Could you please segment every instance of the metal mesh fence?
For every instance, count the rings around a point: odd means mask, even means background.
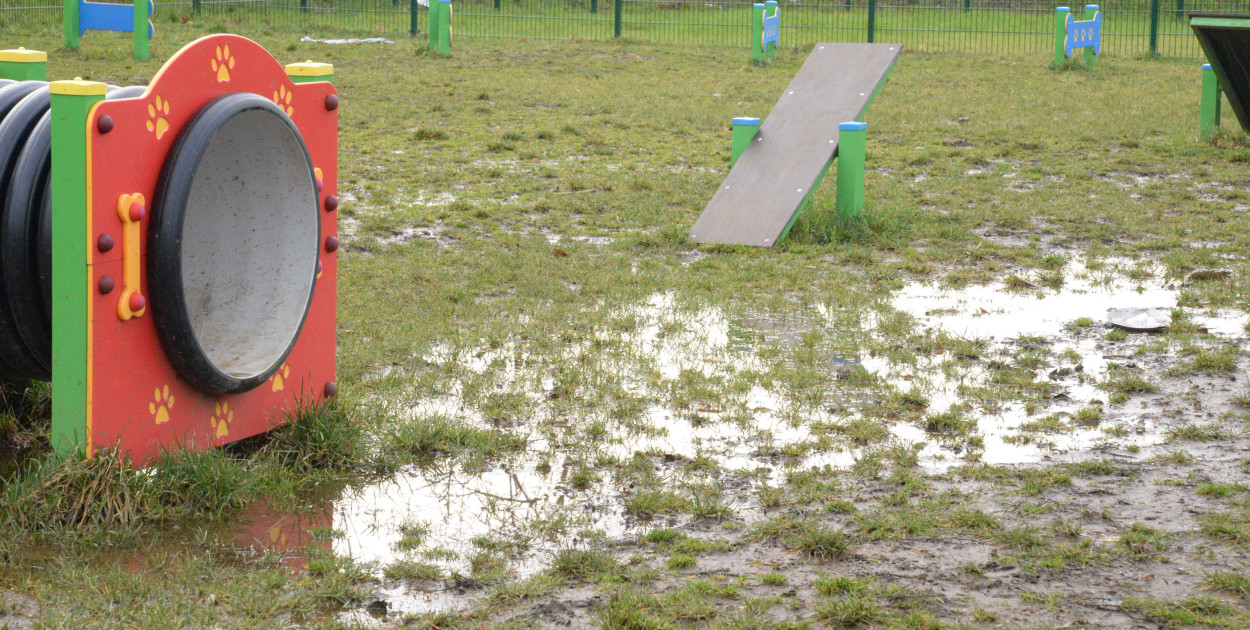
[[[985,53],[1020,52],[1045,55],[1053,45],[1055,1],[1019,0],[786,0],[782,2],[782,45],[803,47],[819,42],[897,42],[911,50]],[[602,40],[618,38],[650,42],[721,46],[746,46],[750,35],[750,1],[739,0],[454,0],[454,25],[456,38],[496,37],[571,40]],[[179,0],[156,3],[155,23],[187,17],[245,23],[251,21],[304,28],[311,34],[395,35],[424,33],[428,10],[416,0]],[[1187,24],[1186,10],[1250,13],[1250,0],[1113,0],[1102,3],[1104,53],[1121,56],[1200,57],[1201,52]],[[61,21],[62,6],[55,0],[5,0],[0,9],[0,26],[55,25]],[[1073,5],[1075,15],[1082,15],[1082,5]]]

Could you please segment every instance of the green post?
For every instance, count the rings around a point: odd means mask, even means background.
[[[1065,6],[1056,7],[1055,28],[1054,64],[1057,66],[1061,65],[1066,59],[1065,49],[1066,33],[1066,25],[1067,19],[1070,13],[1070,8]]]
[[[410,36],[416,36],[418,32],[418,9],[419,5],[418,0],[410,0]]]
[[[760,119],[752,117],[737,117],[732,120],[731,161],[731,167],[736,164],[741,155],[754,139],[760,128]]]
[[[598,0],[591,0],[590,11],[593,15],[598,13]]]
[[[1096,56],[1093,47],[1087,46],[1083,48],[1084,58],[1084,62],[1087,68],[1093,68],[1096,64]],[[1084,18],[1086,21],[1093,20],[1099,11],[1099,5],[1086,5]]]
[[[971,5],[971,0],[964,0],[964,10],[966,11],[970,11]]]
[[[1176,7],[1175,18],[1178,20],[1182,20],[1184,16],[1184,0],[1177,0]]]
[[[333,82],[333,76],[334,70],[332,64],[307,61],[306,62],[289,64],[284,67],[286,73],[293,83]]]
[[[46,70],[47,56],[45,52],[20,48],[15,50],[6,50],[0,51],[0,79],[7,79],[17,81],[33,80],[38,81],[46,81],[47,74]]]
[[[623,2],[623,0],[614,0],[614,38],[620,38],[622,34]]]
[[[87,128],[92,108],[106,97],[107,86],[103,83],[76,80],[51,82],[51,147],[56,157],[51,166],[51,184],[52,280],[52,387],[56,393],[52,401],[51,445],[57,454],[66,455],[86,448],[89,456],[91,422],[88,405],[90,346],[89,323],[93,281],[88,248],[88,221],[90,201],[88,197],[88,134],[97,132]]]
[[[762,44],[763,36],[763,21],[765,14],[765,5],[761,3],[754,3],[752,7],[751,48],[751,55],[753,60],[760,62],[764,61],[764,52]]]
[[[450,56],[452,33],[452,5],[450,0],[437,0],[431,3],[429,10],[429,45],[430,49],[444,56]]]
[[[840,219],[857,218],[862,215],[864,200],[864,180],[866,157],[866,136],[867,122],[844,122],[839,125],[839,136],[837,157],[836,204],[836,211]]]
[[[1158,34],[1160,7],[1160,0],[1151,0],[1150,12],[1149,48],[1151,57],[1158,56]]]
[[[144,62],[150,58],[150,34],[154,28],[151,23],[149,9],[151,0],[134,0],[134,30],[133,34],[134,50],[134,59]]]
[[[876,10],[877,4],[876,0],[868,0],[867,36],[867,43],[873,43],[875,39],[875,30]]]
[[[433,52],[438,50],[438,41],[440,34],[439,21],[440,19],[438,7],[438,0],[433,0],[428,7],[428,31],[429,49]]]
[[[1203,64],[1202,71],[1200,117],[1200,128],[1202,136],[1208,136],[1219,131],[1220,125],[1221,91],[1218,79],[1210,64]]]
[[[80,45],[79,34],[79,5],[78,0],[63,0],[63,28],[65,43],[66,47],[72,50],[78,50]]]
[[[192,7],[194,15],[199,16],[201,12],[201,0],[192,0]]]

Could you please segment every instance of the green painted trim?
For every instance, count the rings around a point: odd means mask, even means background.
[[[85,449],[88,443],[89,331],[91,296],[87,241],[90,204],[88,186],[88,120],[92,109],[105,95],[72,95],[52,93],[51,98],[51,147],[56,157],[51,166],[52,197],[51,201],[52,259],[52,387],[56,393],[52,401],[51,443],[56,453],[64,455]]]
[[[864,201],[864,183],[866,156],[866,143],[867,130],[839,130],[839,153],[836,187],[836,212],[841,219],[850,219],[862,216]]]
[[[333,74],[328,75],[312,76],[301,76],[289,75],[290,80],[294,83],[299,84],[317,82],[333,82]]]
[[[1200,17],[1193,17],[1191,20],[1191,26],[1198,26],[1224,28],[1245,29],[1250,29],[1250,18],[1222,18]]]
[[[79,31],[79,7],[78,0],[63,0],[63,30],[66,47],[72,50],[76,50],[80,48]]]
[[[29,80],[42,81],[47,81],[46,62],[20,62],[0,61],[0,78],[18,81],[25,81]]]
[[[150,58],[149,26],[151,25],[148,13],[148,6],[149,0],[134,0],[134,10],[133,25],[134,59],[144,62]]]
[[[1207,66],[1202,72],[1200,115],[1200,127],[1201,135],[1205,137],[1219,131],[1220,123],[1221,92],[1219,82],[1214,70]]]

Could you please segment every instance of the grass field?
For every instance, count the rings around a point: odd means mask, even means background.
[[[150,472],[134,472],[109,460],[55,462],[45,458],[47,387],[9,387],[0,432],[12,455],[0,468],[0,628],[549,627],[657,628],[1244,627],[1250,624],[1250,390],[1245,386],[1250,142],[1240,130],[1198,140],[1198,73],[1193,62],[1105,57],[1096,69],[1047,68],[1048,55],[956,55],[906,51],[870,110],[865,220],[835,220],[831,177],[780,248],[697,247],[684,237],[727,170],[730,117],[766,114],[808,53],[788,47],[771,66],[750,65],[745,50],[616,42],[466,41],[446,60],[427,54],[418,40],[352,48],[299,43],[300,31],[275,26],[245,31],[283,60],[330,60],[341,99],[339,405],[304,411],[289,428],[225,450],[173,456]],[[194,23],[164,28],[149,63],[130,61],[125,37],[92,33],[80,54],[58,49],[56,34],[0,31],[4,43],[50,50],[50,74],[136,85],[203,27]],[[1108,307],[1157,305],[1173,312],[1164,334],[1129,334],[1106,325]]]

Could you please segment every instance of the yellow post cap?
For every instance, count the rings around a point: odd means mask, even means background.
[[[85,81],[80,78],[73,80],[54,81],[49,84],[50,94],[65,95],[91,96],[100,95],[106,95],[108,86],[104,83],[91,81]]]
[[[0,50],[0,62],[34,63],[47,61],[47,53],[42,51],[28,50],[23,47],[15,50]]]
[[[285,66],[285,70],[288,76],[300,76],[305,77],[328,76],[333,75],[334,69],[332,64],[307,61],[306,62],[289,64]]]

